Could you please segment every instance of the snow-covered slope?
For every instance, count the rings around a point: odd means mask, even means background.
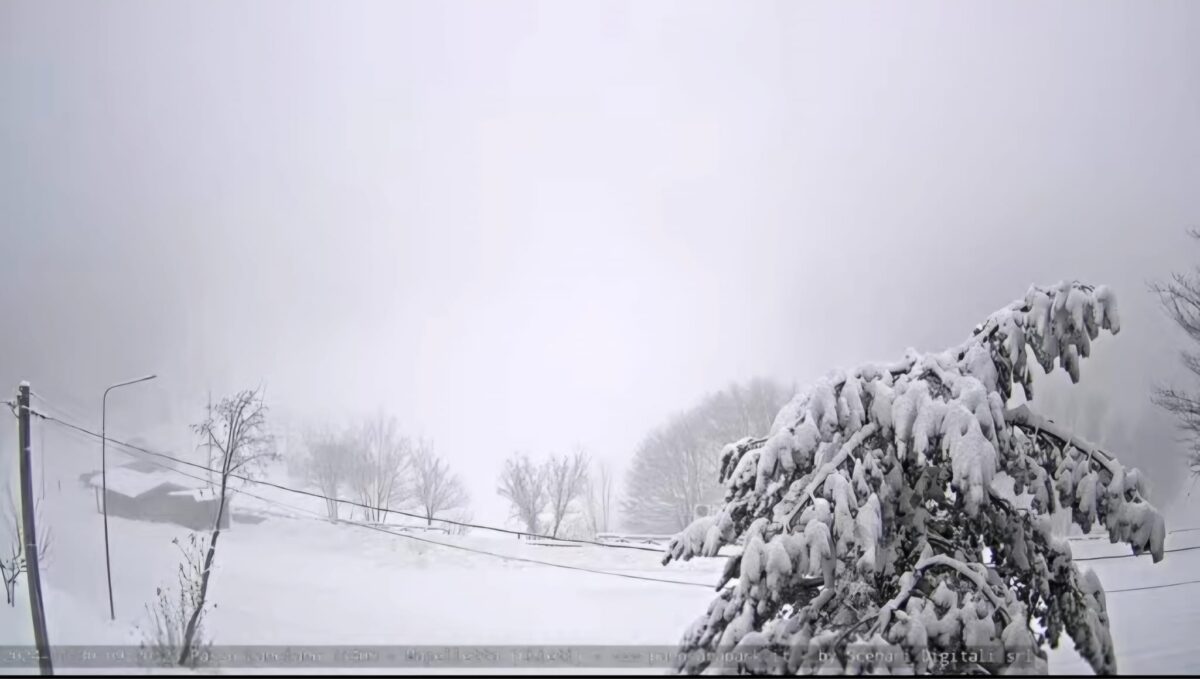
[[[222,538],[210,596],[216,605],[207,623],[217,644],[676,644],[683,630],[712,596],[712,589],[625,579],[514,562],[440,547],[347,525],[332,525],[275,505],[244,501],[241,508],[266,517],[259,524],[237,523]],[[179,555],[170,539],[187,534],[184,528],[112,518],[110,522],[117,622],[109,623],[100,518],[87,491],[64,483],[62,490],[48,489],[47,505],[55,537],[53,555],[44,575],[51,642],[65,644],[117,644],[135,642],[157,585],[172,584]],[[1100,540],[1074,540],[1073,549],[1078,557],[1118,555],[1122,558],[1081,562],[1098,573],[1107,591],[1120,672],[1199,672],[1200,660],[1190,649],[1200,629],[1200,584],[1120,593],[1126,588],[1175,583],[1200,578],[1200,550],[1169,551],[1200,544],[1200,531],[1171,533],[1164,562],[1152,566],[1149,557],[1127,557],[1127,548]],[[436,536],[437,540],[503,554],[630,574],[703,583],[714,583],[724,559],[700,559],[661,568],[656,553],[588,547],[553,548],[525,545],[514,538],[476,533],[466,536]],[[0,645],[31,642],[24,588],[20,589],[18,607],[0,609]],[[1051,653],[1051,672],[1088,672],[1087,666],[1067,645]]]

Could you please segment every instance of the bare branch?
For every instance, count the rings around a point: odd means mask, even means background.
[[[572,511],[572,504],[583,493],[587,480],[587,474],[590,461],[585,451],[579,449],[571,456],[553,456],[547,461],[545,469],[546,485],[552,516],[552,525],[551,536],[556,537],[565,517]]]
[[[412,443],[408,438],[401,436],[399,424],[395,418],[379,413],[361,424],[352,436],[352,460],[348,477],[348,485],[360,503],[371,508],[362,510],[367,521],[379,523],[384,521],[389,510],[405,500],[409,494],[406,480],[412,463]]]
[[[540,515],[548,500],[547,487],[547,480],[543,469],[531,462],[525,453],[515,454],[507,460],[500,477],[497,493],[510,502],[512,514],[524,523],[529,533],[534,534],[539,532]]]
[[[339,505],[337,501],[344,486],[349,484],[355,453],[354,440],[349,432],[334,433],[328,429],[311,429],[302,436],[307,450],[304,462],[304,472],[308,480],[321,494],[330,499],[326,500],[327,518],[336,522],[339,517]]]
[[[1159,297],[1160,304],[1166,314],[1193,342],[1200,343],[1200,268],[1189,273],[1173,273],[1167,283],[1157,283],[1150,286],[1152,291]],[[1153,402],[1176,417],[1191,449],[1190,467],[1193,474],[1200,474],[1200,394],[1162,385],[1154,390]],[[1200,354],[1183,350],[1180,360],[1192,375],[1200,377]],[[1200,230],[1193,229],[1188,232],[1192,238],[1200,240]]]
[[[413,457],[414,481],[413,495],[422,509],[429,526],[440,511],[461,508],[467,504],[468,497],[460,479],[456,474],[451,473],[448,466],[434,451],[432,442],[421,440],[417,444]]]
[[[639,444],[632,463],[625,475],[626,494],[622,506],[622,520],[633,529],[652,532],[672,532],[683,529],[693,520],[697,505],[718,502],[723,493],[720,483],[720,456],[725,444],[752,435],[762,435],[768,432],[777,414],[792,392],[773,381],[758,378],[744,385],[732,385],[703,399],[691,409],[672,415],[663,425],[648,433]]]
[[[178,663],[185,666],[193,662],[193,653],[197,645],[201,615],[205,606],[215,553],[227,510],[229,482],[235,473],[246,474],[247,467],[271,457],[273,440],[266,428],[266,407],[260,389],[249,389],[221,400],[214,408],[209,408],[204,421],[194,427],[197,432],[209,439],[222,454],[218,500],[214,525],[207,547],[199,585],[182,638]],[[225,441],[224,447],[218,440],[218,432]]]
[[[615,497],[614,478],[610,467],[607,462],[602,461],[589,473],[585,491],[584,503],[589,525],[593,535],[610,531],[612,527],[613,512]]]

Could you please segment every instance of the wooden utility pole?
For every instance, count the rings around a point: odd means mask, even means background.
[[[30,408],[30,387],[27,381],[19,385],[18,403],[19,463],[23,528],[24,555],[33,629],[41,674],[46,675],[53,674],[43,603],[36,537],[35,513],[36,509],[33,493],[31,461]]]

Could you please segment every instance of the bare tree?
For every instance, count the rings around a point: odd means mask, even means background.
[[[699,506],[719,502],[724,491],[717,482],[720,450],[728,443],[749,436],[767,434],[778,412],[790,394],[790,390],[772,381],[757,378],[744,385],[734,384],[705,398],[691,409],[672,415],[666,423],[647,434],[636,449],[633,461],[627,472],[623,508],[623,521],[635,530],[666,533],[681,530],[692,521]]]
[[[1154,284],[1151,289],[1159,295],[1160,302],[1168,317],[1178,325],[1192,342],[1200,344],[1200,267],[1190,273],[1173,273],[1170,281],[1164,284]],[[1188,389],[1168,386],[1155,388],[1153,401],[1176,418],[1190,448],[1190,468],[1193,475],[1200,475],[1200,393]],[[1200,352],[1185,350],[1181,352],[1181,362],[1193,377],[1200,377]],[[1188,235],[1200,241],[1200,230],[1191,230]]]
[[[572,511],[575,500],[583,494],[588,480],[589,457],[585,451],[577,450],[573,455],[551,456],[545,466],[546,487],[551,514],[552,527],[551,536],[556,537],[564,518]]]
[[[606,461],[600,461],[589,475],[585,490],[584,504],[589,527],[593,536],[600,533],[607,532],[612,529],[612,514],[615,498],[614,478],[609,465]]]
[[[216,550],[227,505],[230,480],[236,476],[246,476],[255,467],[274,455],[272,438],[266,428],[266,409],[261,388],[241,391],[210,408],[205,420],[193,427],[215,452],[220,466],[219,503],[210,539],[208,540],[198,595],[190,612],[183,635],[178,663],[183,666],[189,665],[196,640],[196,635],[204,609]]]
[[[411,464],[411,441],[401,435],[399,425],[395,418],[380,413],[364,422],[357,433],[354,458],[349,477],[349,484],[359,503],[366,506],[363,511],[365,521],[375,523],[384,523],[389,509],[403,501],[408,489],[405,483]]]
[[[627,474],[627,493],[624,510],[625,521],[636,530],[655,532],[670,532],[679,530],[691,522],[696,505],[718,500],[722,489],[713,481],[718,471],[718,451],[716,444],[702,437],[700,417],[695,411],[675,414],[663,427],[653,431],[644,438],[636,450],[633,462]]]
[[[468,496],[458,475],[451,473],[447,464],[435,453],[432,443],[422,439],[417,445],[413,457],[414,482],[413,493],[414,498],[421,508],[427,520],[427,525],[432,525],[432,520],[439,511],[461,508],[467,504]]]
[[[8,554],[0,556],[0,576],[3,580],[7,604],[15,606],[17,585],[21,575],[27,572],[27,562],[25,556],[25,544],[21,513],[17,508],[10,488],[5,487],[4,525],[8,534],[5,541],[9,546]],[[40,495],[35,502],[35,517],[38,528],[38,559],[43,570],[50,552],[51,536],[49,528],[42,515],[42,498]]]
[[[539,533],[540,515],[548,500],[546,475],[543,468],[533,463],[525,453],[515,454],[506,461],[499,480],[498,494],[509,501],[513,515],[521,520],[530,534]]]
[[[342,489],[348,482],[354,460],[354,443],[346,433],[336,433],[327,428],[308,430],[303,437],[307,452],[304,462],[304,470],[307,481],[326,497],[327,518],[335,522],[339,519],[339,495]]]

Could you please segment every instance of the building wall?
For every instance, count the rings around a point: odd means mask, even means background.
[[[166,491],[152,491],[136,498],[129,498],[110,489],[107,494],[108,502],[108,513],[113,516],[145,521],[172,523],[195,530],[208,530],[213,527],[219,503],[217,499],[198,501],[189,496],[171,495]],[[227,499],[226,511],[222,517],[221,528],[225,529],[230,527],[230,513]]]

